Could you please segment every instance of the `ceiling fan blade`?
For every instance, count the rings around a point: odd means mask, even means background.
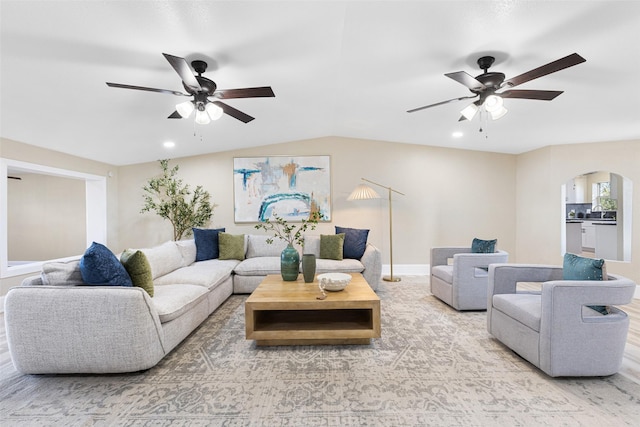
[[[225,113],[245,123],[247,123],[255,119],[255,118],[251,116],[226,104],[219,101],[214,101],[212,102],[222,108]]]
[[[564,92],[561,91],[535,90],[508,90],[501,93],[495,94],[505,98],[529,99],[536,100],[543,100],[550,101],[554,99],[558,96]]]
[[[185,85],[189,87],[195,91],[201,91],[202,88],[197,80],[194,75],[189,65],[184,58],[174,56],[169,54],[163,53],[165,57],[174,69],[178,74]]]
[[[106,84],[110,87],[139,90],[169,94],[180,96],[190,96],[190,95],[177,91],[162,89],[145,87],[114,83],[106,82]]]
[[[176,111],[175,110],[172,114],[167,117],[167,118],[172,119],[182,119],[182,116]]]
[[[455,98],[448,100],[425,106],[409,110],[406,112],[410,113],[437,106],[446,104],[452,102],[458,101],[466,99],[474,98],[478,95],[474,95],[470,96],[467,96],[463,97]]]
[[[481,90],[486,88],[486,86],[475,78],[467,73],[463,71],[458,71],[460,72],[447,73],[444,75],[462,84],[468,88],[472,90]]]
[[[540,77],[550,74],[586,61],[585,59],[576,53],[574,53],[565,57],[542,66],[529,71],[505,81],[503,86],[513,87]]]
[[[247,98],[262,97],[276,97],[271,87],[268,86],[266,87],[245,88],[239,89],[228,89],[216,90],[213,96],[220,99]]]

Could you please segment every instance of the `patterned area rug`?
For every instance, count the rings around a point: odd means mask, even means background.
[[[361,346],[312,346],[257,348],[253,342],[244,340],[244,295],[233,296],[157,366],[145,372],[121,375],[81,376],[26,376],[17,374],[10,365],[2,370],[0,384],[0,424],[7,426],[63,425],[68,426],[389,426],[607,426],[638,425],[640,418],[640,386],[620,375],[589,379],[551,379],[487,335],[485,312],[457,312],[431,296],[425,276],[405,276],[400,283],[383,283],[378,293],[382,301],[382,338]]]

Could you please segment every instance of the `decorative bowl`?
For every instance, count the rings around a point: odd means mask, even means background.
[[[329,291],[340,291],[344,290],[349,283],[353,276],[343,273],[325,273],[317,276],[319,283],[319,288]]]

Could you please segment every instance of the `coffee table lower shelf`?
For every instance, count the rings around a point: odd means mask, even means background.
[[[253,310],[253,327],[246,338],[256,340],[256,345],[303,345],[326,344],[369,344],[371,338],[380,337],[375,331],[373,309],[330,309],[326,310]]]

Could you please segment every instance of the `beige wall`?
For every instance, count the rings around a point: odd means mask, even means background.
[[[593,143],[547,147],[517,156],[517,184],[518,194],[516,200],[517,226],[516,251],[520,262],[562,264],[561,235],[564,225],[562,217],[564,210],[561,198],[561,186],[575,176],[594,171],[606,171],[618,174],[631,180],[633,184],[632,243],[632,262],[607,261],[607,271],[624,275],[640,284],[640,241],[637,230],[640,225],[640,141],[622,141],[616,142]]]
[[[118,245],[117,236],[118,221],[117,214],[118,199],[117,194],[117,182],[118,178],[117,167],[110,165],[26,144],[3,138],[0,138],[0,157],[19,161],[95,175],[107,176],[110,171],[113,176],[107,179],[107,243],[110,247]],[[24,276],[16,276],[8,278],[0,279],[0,295],[4,295],[10,287],[20,284]]]
[[[332,171],[333,221],[319,226],[318,233],[332,233],[334,225],[371,229],[370,240],[383,251],[383,263],[388,263],[388,207],[386,199],[350,202],[345,200],[362,177],[390,186],[407,195],[394,197],[394,265],[423,265],[429,263],[429,247],[441,245],[468,245],[473,237],[498,238],[500,247],[511,253],[510,262],[561,264],[562,213],[561,185],[574,176],[603,169],[632,179],[634,207],[640,204],[640,141],[610,142],[547,147],[517,156],[501,154],[335,137],[323,138],[173,160],[170,165],[180,164],[179,176],[192,185],[203,184],[217,205],[211,226],[224,227],[234,233],[258,232],[246,224],[233,224],[232,157],[270,155],[330,155]],[[150,246],[171,239],[171,225],[154,214],[139,214],[142,204],[142,187],[148,178],[161,172],[157,161],[120,168],[2,139],[0,156],[8,158],[100,175],[114,174],[108,181],[108,246],[116,252],[128,247]],[[633,237],[632,263],[608,261],[609,271],[622,274],[640,282],[640,239]],[[0,292],[4,295],[9,287],[20,283],[22,277],[1,280]],[[640,224],[640,208],[633,211],[634,235]],[[384,198],[385,189],[375,188]]]
[[[515,252],[515,156],[510,155],[334,137],[323,138],[173,160],[170,165],[180,164],[179,176],[192,185],[202,184],[211,194],[213,201],[218,204],[211,225],[236,233],[257,233],[251,224],[234,224],[233,209],[233,157],[269,155],[331,155],[333,220],[318,227],[317,233],[333,233],[335,225],[370,229],[370,241],[383,251],[383,263],[388,264],[389,244],[387,191],[381,188],[375,189],[386,199],[348,202],[347,197],[363,177],[398,190],[406,196],[394,195],[393,202],[394,264],[425,265],[429,263],[429,249],[437,245],[470,245],[473,237],[498,238],[500,247],[510,252]],[[119,229],[120,249],[153,245],[171,238],[171,225],[154,214],[139,214],[142,204],[142,187],[148,178],[160,172],[159,164],[155,162],[122,167],[119,171]]]
[[[86,247],[86,193],[84,180],[59,177],[30,173],[16,174],[21,180],[8,180],[8,261],[41,261],[72,256],[83,253]]]

